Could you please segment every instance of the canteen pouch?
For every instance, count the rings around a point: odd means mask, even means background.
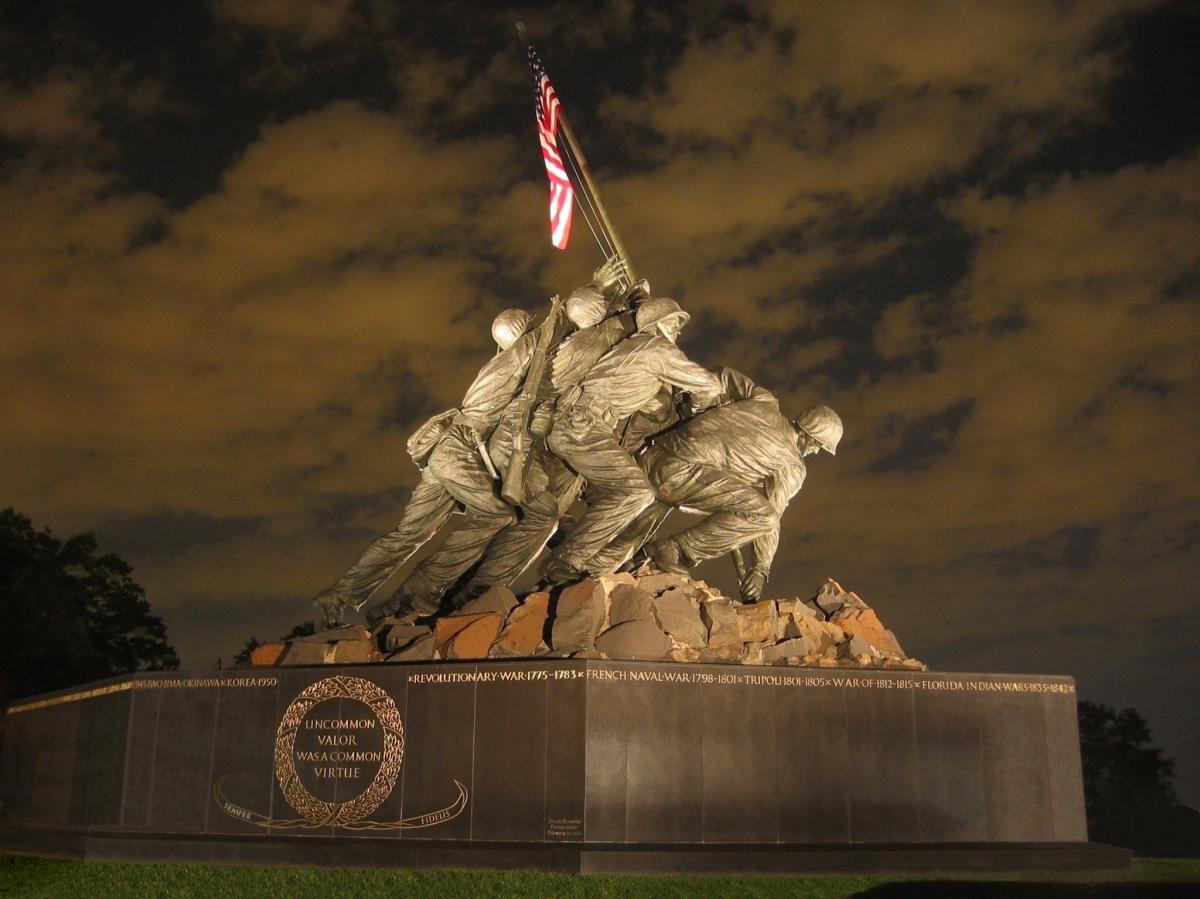
[[[420,467],[424,467],[434,449],[453,423],[455,417],[458,413],[458,409],[449,409],[433,416],[414,431],[407,441],[407,450],[415,463]]]

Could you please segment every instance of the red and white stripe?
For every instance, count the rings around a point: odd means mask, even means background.
[[[558,118],[560,105],[555,92],[544,71],[540,78],[540,113],[537,124],[538,136],[550,186],[549,213],[552,243],[558,249],[565,250],[570,236],[573,212],[573,189],[570,178],[563,165],[563,161],[557,145]]]

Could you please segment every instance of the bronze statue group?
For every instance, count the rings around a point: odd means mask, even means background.
[[[398,526],[372,543],[344,576],[314,599],[331,627],[341,622],[346,607],[357,610],[459,512],[463,513],[439,547],[419,562],[390,597],[367,610],[371,625],[389,616],[432,615],[447,607],[457,608],[494,585],[510,586],[541,554],[562,523],[565,532],[539,569],[545,585],[563,584],[649,562],[661,571],[684,573],[702,561],[732,552],[737,566],[742,600],[751,603],[760,599],[778,545],[780,516],[805,479],[805,458],[821,449],[834,454],[842,433],[842,421],[829,406],[815,405],[789,420],[773,395],[733,369],[707,370],[687,358],[675,341],[690,318],[673,299],[652,296],[645,280],[630,286],[622,262],[614,257],[563,302],[556,297],[545,320],[535,328],[530,313],[513,308],[498,314],[491,331],[498,349],[469,387],[459,407],[433,416],[410,437],[407,448],[422,473]],[[664,537],[656,534],[673,508],[704,516],[699,522]],[[579,499],[585,506],[573,522],[566,515]]]

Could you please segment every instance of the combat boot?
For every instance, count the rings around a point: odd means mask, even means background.
[[[690,567],[686,564],[680,544],[672,537],[664,537],[647,545],[646,550],[651,562],[662,572],[686,576],[690,575]]]

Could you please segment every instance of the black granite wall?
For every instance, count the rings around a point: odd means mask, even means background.
[[[0,822],[8,828],[57,826],[111,834],[314,835],[406,841],[625,844],[1071,843],[1086,841],[1073,682],[1061,677],[870,672],[599,661],[545,660],[268,669],[208,675],[139,675],[58,694],[12,704],[0,756]],[[362,699],[335,695],[310,708],[287,755],[311,804],[298,810],[285,798],[276,751],[280,722],[305,689],[336,676],[373,684],[402,721],[403,755],[391,789],[360,801],[386,766],[381,719]],[[359,761],[302,761],[324,752]]]

